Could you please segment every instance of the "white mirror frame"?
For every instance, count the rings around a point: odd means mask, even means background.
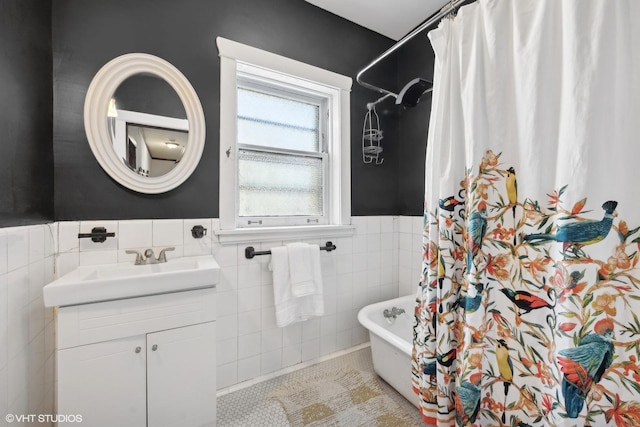
[[[204,147],[206,133],[204,115],[200,101],[192,85],[178,69],[168,62],[154,55],[139,53],[133,53],[120,56],[105,64],[94,77],[89,87],[84,103],[84,125],[89,144],[95,157],[105,172],[121,185],[138,192],[150,194],[158,194],[172,190],[184,182],[193,172],[199,163]],[[161,176],[155,177],[144,177],[131,171],[116,154],[108,131],[107,118],[109,103],[120,84],[128,78],[139,73],[149,73],[164,79],[176,92],[184,107],[189,125],[187,148],[181,160],[173,170]]]

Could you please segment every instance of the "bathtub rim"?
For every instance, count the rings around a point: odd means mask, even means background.
[[[413,344],[412,340],[406,341],[397,335],[377,323],[369,317],[369,313],[374,313],[378,312],[382,316],[383,309],[391,309],[396,303],[405,302],[403,303],[412,302],[412,307],[415,303],[415,295],[407,295],[367,305],[358,311],[357,318],[361,325],[366,328],[369,332],[374,334],[379,338],[387,342],[401,351],[410,357],[412,356]],[[406,313],[411,316],[414,313],[413,306],[409,312],[405,309]]]

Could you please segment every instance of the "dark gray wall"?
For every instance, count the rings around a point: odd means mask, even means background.
[[[220,36],[346,75],[352,76],[394,42],[299,0],[135,0],[54,0],[53,5],[53,64],[55,184],[55,216],[56,220],[143,218],[190,218],[218,216],[219,92],[219,61],[214,37]],[[83,126],[83,104],[87,89],[94,74],[107,62],[117,56],[132,52],[142,52],[156,55],[172,63],[189,79],[199,96],[204,110],[207,128],[206,146],[201,162],[192,176],[179,188],[161,195],[143,195],[126,190],[108,177],[96,162],[88,146]],[[376,99],[377,94],[354,83],[352,93],[352,215],[397,214],[397,183],[398,161],[388,160],[380,166],[363,165],[361,158],[361,132],[367,102]],[[397,140],[397,118],[390,114],[383,121],[388,141]],[[394,62],[372,73],[378,79],[395,81],[396,71]],[[397,158],[398,145],[389,143],[385,150],[388,159]]]
[[[413,107],[396,106],[394,98],[389,98],[376,106],[380,116],[385,136],[382,142],[384,150],[382,156],[386,158],[385,163],[392,163],[397,172],[394,180],[386,183],[393,187],[395,208],[393,215],[422,215],[424,199],[425,157],[429,119],[431,108],[431,92],[423,95],[417,105]],[[364,81],[382,87],[398,94],[406,84],[417,77],[432,81],[433,77],[434,54],[426,34],[428,28],[424,33],[416,36],[390,55],[372,70],[373,76],[365,75]],[[383,75],[390,75],[390,66],[395,67],[393,81],[384,81],[374,75],[387,68]],[[377,173],[374,167],[362,170],[363,176],[372,177]],[[371,91],[373,100],[380,96]]]
[[[397,214],[397,188],[398,164],[397,159],[399,147],[398,128],[398,109],[394,104],[393,99],[388,98],[375,106],[380,122],[380,128],[383,132],[383,138],[381,144],[383,151],[379,156],[384,161],[380,166],[373,163],[364,164],[362,154],[362,135],[367,107],[367,103],[376,101],[384,95],[372,90],[364,89],[364,98],[360,101],[352,102],[352,154],[352,210],[354,215],[382,215]],[[363,75],[363,81],[396,93],[397,60],[393,56],[379,63],[372,69]],[[360,69],[367,65],[387,49],[383,49],[373,54]],[[362,87],[356,83],[354,75],[354,87],[361,91]]]
[[[414,107],[405,109],[401,107],[402,111],[398,113],[399,145],[399,152],[397,157],[398,168],[401,172],[398,176],[397,185],[398,199],[398,215],[419,215],[423,214],[426,145],[432,97],[430,92],[422,96],[419,103]],[[401,88],[407,83],[417,77],[433,81],[434,54],[425,31],[424,35],[418,35],[410,41],[406,43],[398,53],[398,84]]]
[[[0,0],[0,157],[2,164],[0,168],[0,227],[12,226],[53,221],[53,191],[52,100],[51,9],[50,1],[32,0]]]
[[[219,35],[351,76],[394,42],[298,0],[275,0],[267,3],[258,0],[218,1],[191,0],[182,2],[141,0],[135,2],[86,0],[57,0],[53,3],[39,0],[0,0],[0,122],[3,133],[0,152],[5,164],[0,170],[0,226],[22,225],[60,219],[214,217],[218,215],[219,64],[214,39]],[[185,74],[199,93],[207,122],[207,145],[202,162],[192,177],[180,188],[163,195],[141,195],[122,188],[104,174],[90,152],[84,132],[82,114],[86,90],[95,72],[111,58],[130,52],[148,52],[169,60]],[[421,214],[424,174],[424,155],[430,100],[428,95],[417,108],[404,110],[387,101],[377,106],[385,136],[383,142],[385,163],[381,166],[363,165],[361,158],[361,133],[367,102],[377,99],[379,95],[354,83],[352,97],[352,214],[357,215],[394,214]],[[366,74],[365,80],[396,91],[407,81],[416,76],[431,76],[433,55],[426,38],[419,36],[387,61]],[[156,28],[179,28],[179,34],[169,34]]]

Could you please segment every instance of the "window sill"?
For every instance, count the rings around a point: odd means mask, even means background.
[[[317,226],[302,226],[280,227],[267,227],[226,230],[214,230],[221,244],[248,243],[252,243],[266,241],[277,241],[307,239],[323,239],[331,237],[352,237],[355,233],[356,227],[352,225],[321,225]]]

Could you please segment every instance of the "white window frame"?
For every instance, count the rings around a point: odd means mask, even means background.
[[[222,243],[246,242],[258,240],[280,240],[353,235],[354,229],[350,224],[351,205],[350,158],[350,98],[352,78],[219,37],[215,40],[219,51],[221,65],[220,76],[220,163],[219,216],[220,230],[216,230]],[[237,106],[237,82],[239,76],[258,80],[262,79],[305,87],[312,94],[322,94],[326,99],[329,115],[325,138],[329,159],[325,173],[326,184],[325,205],[326,224],[300,225],[286,225],[271,221],[272,226],[256,225],[249,227],[238,227],[237,221],[238,215],[237,199],[238,149],[236,134]]]

